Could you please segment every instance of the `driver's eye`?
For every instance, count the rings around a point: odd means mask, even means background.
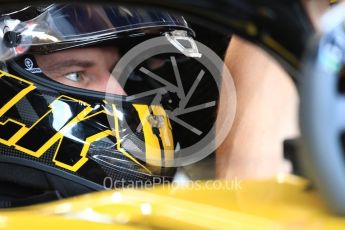
[[[80,73],[78,72],[71,72],[73,73],[66,74],[64,77],[69,80],[75,82],[79,82],[81,79]]]

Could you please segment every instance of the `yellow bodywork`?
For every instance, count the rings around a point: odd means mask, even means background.
[[[94,229],[199,229],[280,229],[345,229],[345,218],[334,216],[328,211],[315,190],[308,189],[308,183],[303,179],[291,176],[281,175],[272,180],[258,181],[198,181],[181,186],[171,184],[143,190],[135,189],[111,190],[89,194],[56,202],[23,208],[11,209],[0,211],[0,229],[79,229],[83,230]]]

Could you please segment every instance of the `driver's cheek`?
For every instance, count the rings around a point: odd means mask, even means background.
[[[126,95],[126,93],[123,88],[120,84],[116,79],[116,78],[111,75],[111,73],[107,72],[103,72],[105,73],[98,73],[94,80],[88,84],[87,88],[92,90],[104,92],[112,94],[121,95]]]

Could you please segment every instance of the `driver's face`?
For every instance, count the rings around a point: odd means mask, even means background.
[[[93,47],[89,48],[76,48],[45,55],[36,55],[36,60],[38,65],[46,76],[54,80],[63,84],[80,88],[98,91],[105,92],[108,84],[112,85],[111,93],[119,95],[126,95],[125,91],[117,81],[111,74],[112,71],[115,65],[118,61],[120,57],[118,50],[113,47]]]

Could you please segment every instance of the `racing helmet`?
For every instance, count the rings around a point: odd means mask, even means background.
[[[70,4],[54,4],[47,6],[30,6],[19,10],[3,12],[1,20],[2,37],[1,41],[0,102],[0,201],[1,207],[12,207],[41,202],[80,194],[111,187],[140,186],[152,183],[160,183],[171,180],[175,170],[168,165],[174,158],[174,151],[177,147],[177,141],[174,129],[165,111],[176,106],[176,96],[166,92],[155,105],[153,95],[144,96],[139,98],[129,96],[158,87],[157,83],[146,77],[139,70],[130,74],[123,88],[124,94],[118,95],[62,83],[48,75],[38,62],[37,57],[45,60],[48,55],[71,50],[115,47],[118,56],[123,55],[134,46],[150,38],[163,37],[182,53],[177,60],[182,62],[191,57],[199,54],[193,40],[194,34],[182,16],[158,10],[134,8],[114,5]],[[169,59],[163,55],[146,60],[143,64],[162,72]]]

